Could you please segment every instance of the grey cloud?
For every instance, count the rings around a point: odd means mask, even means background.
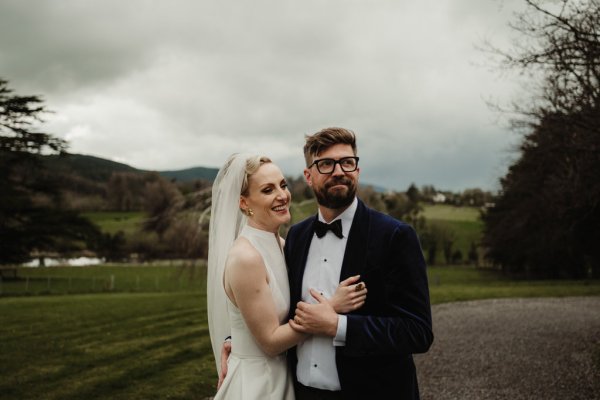
[[[70,138],[72,150],[112,158],[144,168],[173,169],[199,165],[217,166],[237,147],[253,147],[279,160],[285,170],[301,172],[303,135],[327,126],[344,126],[357,131],[364,160],[365,179],[392,188],[404,188],[412,182],[460,188],[471,184],[492,187],[497,176],[492,176],[507,140],[500,127],[489,124],[490,115],[481,98],[492,93],[499,96],[509,93],[512,86],[493,80],[491,73],[472,65],[474,43],[491,29],[499,35],[516,0],[398,2],[390,0],[367,2],[360,0],[322,0],[190,1],[157,2],[142,0],[66,1],[48,2],[5,0],[0,5],[0,71],[18,90],[43,95],[57,114],[48,126],[57,134]]]

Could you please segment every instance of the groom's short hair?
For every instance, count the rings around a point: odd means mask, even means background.
[[[306,135],[305,138],[304,155],[307,167],[309,167],[317,156],[330,147],[336,144],[347,144],[351,146],[355,156],[357,153],[355,132],[347,129],[336,127],[330,127],[321,130],[313,135]]]

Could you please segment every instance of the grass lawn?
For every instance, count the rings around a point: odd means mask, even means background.
[[[0,330],[0,398],[7,399],[201,399],[213,393],[214,377],[212,355],[207,327],[205,303],[203,293],[105,294],[0,298],[0,312],[2,319]]]
[[[443,267],[428,267],[428,273],[431,303],[436,304],[458,301],[495,298],[536,297],[594,296],[600,295],[600,280],[567,281],[549,280],[532,281],[528,280],[511,280],[504,277],[494,270],[478,269],[468,266],[445,266]]]
[[[157,291],[152,287],[128,291],[62,295],[24,295],[0,297],[0,375],[0,398],[5,399],[180,399],[203,399],[213,394],[216,380],[207,326],[204,269],[201,263],[193,278],[191,274],[183,278],[192,281],[188,287],[166,285]],[[600,295],[600,281],[510,281],[491,271],[460,267],[428,267],[432,304],[454,301],[499,297],[565,296]],[[35,271],[54,271],[55,279],[72,277],[89,278],[103,269],[117,276],[116,281],[135,283],[135,276],[153,277],[159,274],[166,279],[177,275],[178,267],[114,267],[22,268],[18,276]]]

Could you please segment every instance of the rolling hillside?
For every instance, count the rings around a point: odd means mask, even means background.
[[[153,172],[148,170],[138,169],[125,164],[93,156],[77,154],[57,155],[42,156],[42,160],[49,169],[61,174],[73,174],[85,179],[102,182],[106,182],[110,177],[113,172],[134,172],[142,173]],[[186,182],[201,179],[210,181],[214,180],[218,171],[218,168],[202,167],[195,167],[180,170],[162,171],[156,171],[162,176],[168,179],[176,179],[177,181]]]

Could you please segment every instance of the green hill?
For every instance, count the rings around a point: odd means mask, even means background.
[[[56,173],[69,175],[73,174],[96,182],[107,182],[113,172],[145,172],[125,164],[112,161],[105,159],[87,155],[73,154],[66,154],[64,155],[53,155],[43,156],[42,159],[48,169]]]
[[[174,179],[181,182],[193,181],[201,179],[211,181],[213,181],[218,172],[218,168],[202,167],[196,167],[179,170],[159,171],[138,169],[125,164],[89,155],[75,154],[67,154],[63,155],[54,155],[40,156],[47,168],[56,173],[63,175],[74,175],[97,182],[107,182],[113,172],[124,172],[141,173],[156,172],[169,180]]]
[[[188,168],[188,169],[168,171],[157,171],[160,175],[168,179],[174,179],[181,182],[193,181],[195,180],[202,179],[210,181],[214,181],[218,172],[218,168],[198,167]]]
[[[68,154],[57,155],[32,155],[45,172],[48,182],[61,193],[61,200],[64,207],[80,211],[97,211],[116,210],[129,211],[140,210],[144,194],[144,182],[154,179],[147,174],[155,173],[170,181],[175,181],[179,184],[197,186],[196,182],[202,181],[200,186],[205,187],[213,181],[218,172],[218,168],[202,167],[196,167],[179,170],[163,171],[138,169],[126,164],[90,155]],[[111,183],[111,177],[116,173],[123,174]],[[0,153],[0,158],[6,157],[5,153]]]

